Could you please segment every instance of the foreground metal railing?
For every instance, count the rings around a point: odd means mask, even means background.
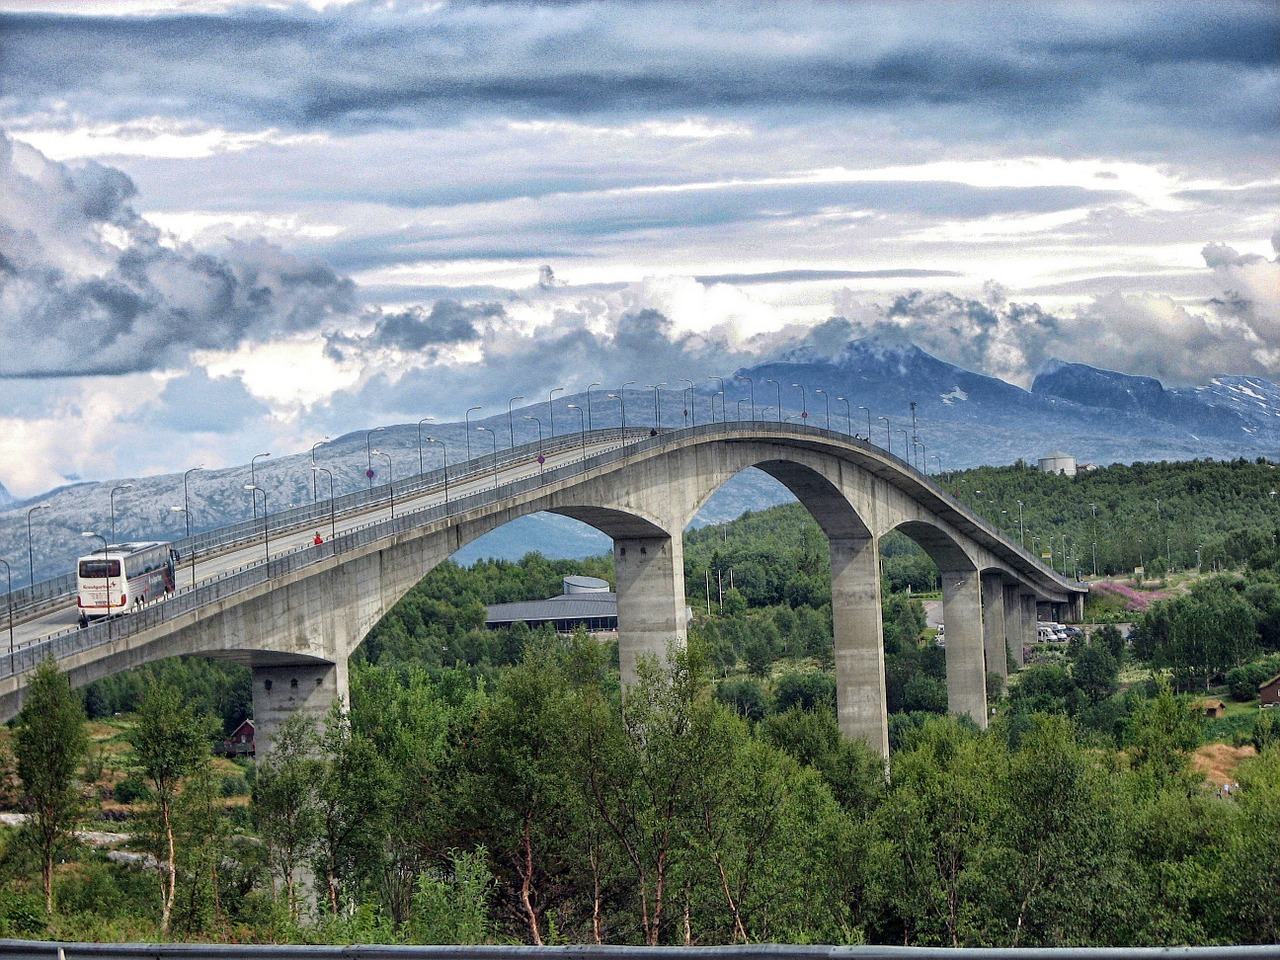
[[[151,960],[238,957],[268,957],[277,960],[333,958],[348,960],[571,960],[758,960],[765,957],[786,960],[1003,960],[1181,960],[1269,960],[1280,956],[1280,946],[1037,948],[938,948],[887,946],[826,946],[775,944],[693,947],[641,947],[592,945],[537,947],[524,946],[374,945],[323,946],[206,944],[186,943],[128,944],[64,943],[11,940],[0,940],[0,957],[44,958],[51,960],[110,957],[119,960]]]

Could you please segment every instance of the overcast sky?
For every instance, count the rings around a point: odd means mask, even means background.
[[[513,394],[544,398],[549,387],[723,374],[794,346],[829,317],[846,317],[851,335],[909,339],[942,358],[1025,386],[1052,357],[1193,385],[1225,372],[1280,379],[1280,7],[1273,2],[1011,3],[322,2],[257,4],[228,0],[0,0],[0,484],[28,497],[74,477],[98,480],[244,462],[258,451],[303,452],[322,436],[429,416],[452,421],[473,403],[498,413]]]

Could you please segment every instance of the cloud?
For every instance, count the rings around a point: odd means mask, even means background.
[[[485,303],[467,305],[446,298],[435,301],[429,311],[419,306],[378,317],[373,331],[365,336],[336,333],[327,337],[327,354],[334,359],[341,360],[357,355],[364,350],[389,348],[407,352],[417,351],[474,340],[480,336],[477,322],[500,320],[505,316],[501,303]]]
[[[195,432],[231,434],[269,416],[271,408],[251,394],[240,379],[232,377],[211,377],[204,369],[197,369],[169,380],[161,391],[156,404],[144,407],[133,419],[145,429],[161,428],[182,433]]]
[[[1045,121],[1097,136],[1094,116],[1119,113],[1136,120],[1155,114],[1198,129],[1275,130],[1277,117],[1274,43],[1278,17],[1273,3],[1126,5],[1124,14],[1082,5],[952,5],[943,17],[920,18],[916,5],[788,3],[763,16],[755,5],[642,2],[624,4],[491,2],[409,5],[362,3],[318,12],[304,6],[243,8],[208,15],[106,16],[10,15],[0,33],[0,57],[6,64],[6,113],[72,110],[110,122],[164,100],[176,114],[234,128],[383,127],[506,111],[527,119],[641,111],[653,113],[751,108],[884,111],[918,104],[936,113],[973,110],[995,121],[1042,132]],[[970,128],[956,123],[949,135],[963,137]]]
[[[1204,247],[1202,256],[1222,294],[1194,309],[1163,295],[1108,292],[1069,312],[1055,313],[1033,303],[1010,302],[1004,289],[989,283],[983,300],[943,292],[916,291],[898,296],[885,309],[863,303],[848,291],[837,298],[837,310],[854,318],[853,335],[905,339],[950,362],[1025,386],[1049,359],[1075,361],[1118,371],[1156,377],[1168,384],[1198,384],[1215,374],[1258,375],[1274,379],[1280,368],[1280,280],[1280,262],[1255,254],[1244,255],[1217,241]]]
[[[337,324],[359,316],[352,283],[319,261],[303,260],[263,241],[233,241],[217,253],[174,242],[128,206],[136,187],[123,172],[91,162],[74,168],[50,161],[29,147],[0,134],[0,191],[7,198],[0,227],[0,341],[24,347],[0,354],[0,377],[55,377],[154,370],[183,362],[194,350],[229,350],[244,342]]]

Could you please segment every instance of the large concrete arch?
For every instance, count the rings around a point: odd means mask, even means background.
[[[841,728],[887,752],[878,552],[879,538],[892,529],[906,530],[942,561],[949,641],[969,652],[950,689],[952,707],[985,722],[985,689],[982,679],[982,578],[989,577],[1024,628],[1036,602],[1075,603],[1084,590],[1047,570],[908,465],[864,441],[814,428],[762,423],[705,425],[618,444],[617,432],[602,431],[590,450],[583,436],[581,461],[440,505],[425,505],[388,520],[380,519],[268,565],[223,591],[217,582],[192,590],[186,603],[168,605],[121,621],[112,637],[110,624],[50,644],[75,685],[164,656],[186,653],[242,659],[255,670],[255,711],[269,724],[293,710],[321,710],[346,691],[346,659],[377,621],[419,580],[462,546],[516,518],[545,510],[581,519],[613,538],[618,577],[620,642],[624,684],[633,680],[635,660],[648,653],[660,655],[685,637],[682,532],[701,504],[732,475],[755,465],[779,479],[806,505],[831,542],[833,613],[836,629]],[[8,676],[0,669],[0,715],[12,716],[20,706],[25,680],[11,665]],[[949,639],[962,620],[976,624],[976,660],[962,628]]]

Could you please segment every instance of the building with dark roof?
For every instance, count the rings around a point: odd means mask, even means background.
[[[520,621],[533,628],[549,624],[559,633],[570,633],[581,627],[590,632],[617,632],[617,594],[608,590],[608,582],[596,578],[581,576],[570,576],[563,579],[564,593],[553,598],[491,605],[487,607],[486,628],[508,628]]]

